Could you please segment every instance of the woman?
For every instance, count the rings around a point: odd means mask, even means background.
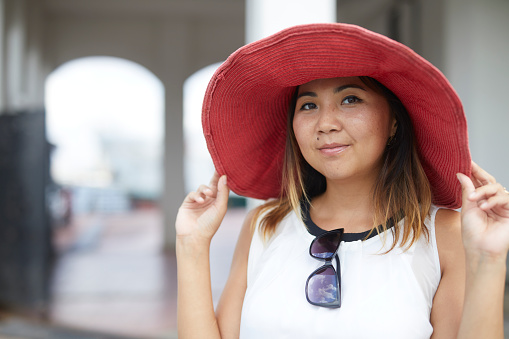
[[[179,292],[178,312],[179,338],[331,338],[503,338],[502,307],[506,257],[509,244],[509,195],[494,179],[470,160],[464,114],[458,97],[442,73],[406,47],[387,38],[355,26],[343,24],[318,24],[294,27],[239,49],[219,68],[210,83],[204,100],[203,123],[208,146],[218,172],[209,184],[186,196],[176,221]],[[210,290],[209,244],[226,211],[229,187],[239,194],[271,201],[250,213],[240,233],[229,277],[215,315]],[[462,216],[452,211],[462,205]]]

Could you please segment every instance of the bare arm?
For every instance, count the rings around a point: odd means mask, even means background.
[[[465,339],[484,338],[503,338],[503,304],[507,253],[509,246],[509,194],[488,174],[473,162],[472,177],[458,175],[463,191],[463,200],[461,218],[455,211],[439,210],[436,219],[436,231],[442,274],[442,278],[434,298],[431,319],[434,329],[432,339],[451,338]]]
[[[235,250],[229,277],[221,297],[215,314],[213,308],[210,275],[210,262],[209,258],[210,242],[225,214],[228,195],[227,185],[215,175],[209,186],[201,186],[197,192],[190,193],[182,205],[177,218],[177,252],[178,274],[178,326],[179,338],[239,338],[241,313],[244,297],[247,286],[247,263],[252,234],[250,227],[251,221],[254,213],[250,213],[243,224]]]
[[[217,230],[226,213],[228,197],[228,188],[226,184],[226,177],[221,177],[220,179],[216,172],[209,186],[202,186],[195,192],[190,193],[185,199],[179,210],[176,222],[177,240],[176,244],[178,285],[177,321],[179,338],[185,339],[194,338],[221,338],[219,327],[214,313],[211,288],[209,252],[211,239]]]
[[[247,217],[240,233],[233,257],[230,273],[217,307],[216,312],[222,338],[239,338],[240,331],[241,313],[247,285],[247,270],[249,251],[253,232],[250,227],[254,213],[252,211]]]
[[[497,183],[495,179],[473,162],[471,179],[462,174],[457,175],[461,183],[463,192],[462,217],[462,235],[466,258],[466,282],[465,301],[458,338],[462,339],[473,338],[503,338],[503,303],[507,254],[509,247],[509,195],[501,185]]]
[[[442,209],[437,212],[435,221],[436,229],[436,236],[441,268],[441,280],[433,301],[431,316],[431,322],[433,326],[433,332],[432,339],[445,339],[456,338],[461,318],[464,299],[465,287],[465,258],[461,236],[461,231],[460,214],[452,210]]]

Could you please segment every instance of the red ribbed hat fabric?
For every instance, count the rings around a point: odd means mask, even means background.
[[[409,48],[384,36],[354,25],[346,24],[311,24],[292,27],[238,49],[217,69],[208,86],[203,105],[202,123],[208,148],[218,173],[227,175],[230,188],[239,195],[260,199],[279,197],[285,144],[287,112],[295,87],[315,79],[356,76],[370,76],[385,85],[402,101],[412,120],[421,161],[432,188],[434,204],[451,208],[461,207],[461,190],[455,174],[461,172],[470,175],[471,160],[469,151],[466,120],[460,100],[445,76],[436,68]]]

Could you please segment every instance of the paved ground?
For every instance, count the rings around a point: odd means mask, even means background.
[[[70,229],[60,233],[57,242],[63,254],[57,268],[54,283],[54,302],[51,316],[54,323],[79,328],[132,336],[139,338],[176,338],[176,262],[173,254],[162,253],[162,234],[161,215],[157,210],[149,209],[133,212],[127,215],[87,216],[80,218]],[[245,213],[244,209],[231,209],[211,245],[212,286],[214,299],[216,303],[228,274],[234,245]]]
[[[0,339],[134,339],[136,338],[113,335],[87,330],[83,330],[62,326],[51,325],[29,321],[25,319],[13,318],[10,318],[4,319],[0,322]]]

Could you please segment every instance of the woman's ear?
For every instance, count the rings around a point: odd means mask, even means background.
[[[394,117],[392,124],[392,126],[390,134],[391,137],[394,137],[396,133],[398,124],[397,120]]]

